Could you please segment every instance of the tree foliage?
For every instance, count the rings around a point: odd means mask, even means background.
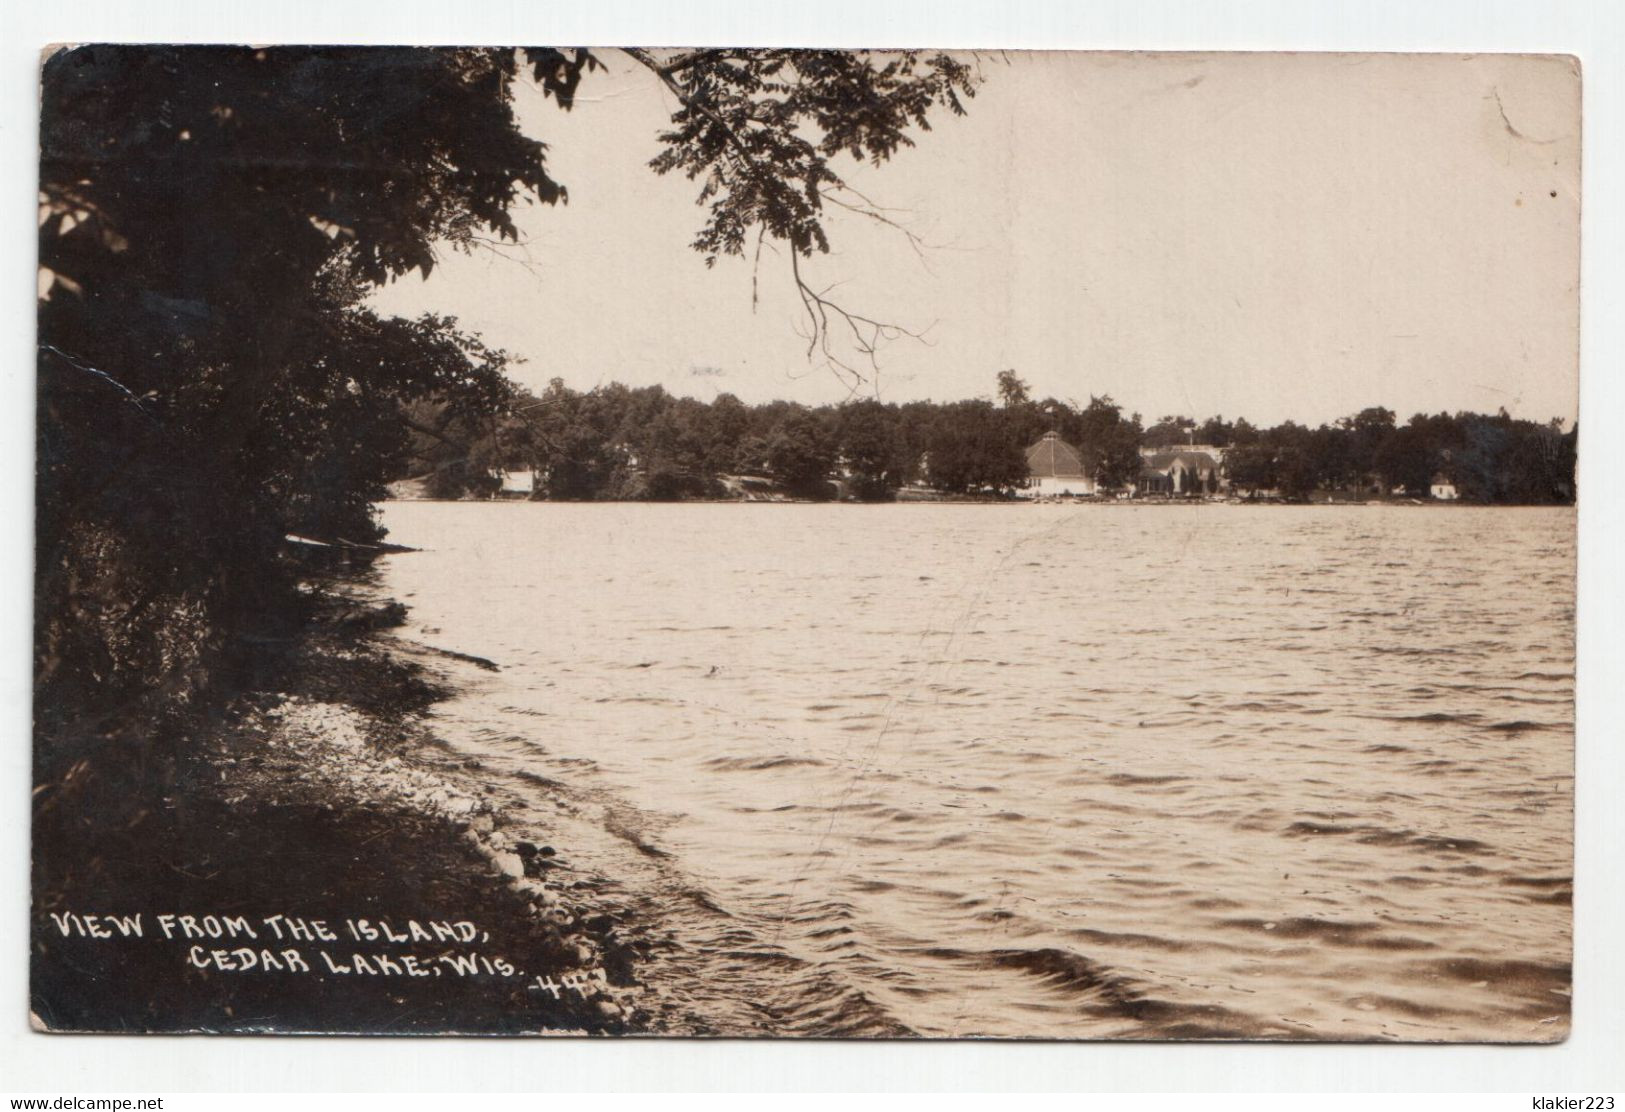
[[[904,483],[914,466],[914,454],[902,428],[898,411],[873,399],[864,399],[843,405],[836,415],[836,432],[839,455],[850,477],[853,496],[862,501],[889,501]]]
[[[940,408],[927,440],[927,477],[932,486],[950,493],[1009,492],[1026,481],[1028,474],[1024,439],[1018,434],[1012,435],[1016,424],[1009,411],[996,408],[988,401],[978,399],[946,404]]]
[[[823,499],[839,479],[850,499],[890,501],[905,484],[920,482],[948,495],[1010,494],[1027,479],[1026,449],[1051,430],[1077,449],[1084,466],[1105,492],[1135,491],[1146,463],[1142,451],[1177,450],[1108,396],[1092,397],[1082,408],[1051,398],[996,405],[987,400],[891,405],[869,398],[813,409],[781,400],[750,407],[726,393],[710,404],[672,396],[659,386],[635,389],[614,383],[580,394],[556,379],[539,400],[522,394],[509,417],[493,422],[419,416],[403,464],[403,473],[426,478],[437,496],[489,493],[499,471],[533,466],[539,473],[536,497],[567,499],[664,499],[720,496],[728,475],[772,476],[786,493]],[[1486,503],[1565,503],[1573,500],[1576,436],[1560,425],[1469,413],[1418,415],[1397,426],[1390,410],[1376,408],[1314,428],[1289,421],[1261,430],[1245,420],[1167,418],[1158,425],[1206,432],[1200,443],[1221,449],[1223,478],[1239,493],[1305,500],[1323,493],[1358,498],[1402,492],[1423,498],[1437,475],[1454,485],[1462,500]],[[1216,492],[1216,475],[1201,492]]]
[[[568,199],[548,168],[546,145],[517,126],[515,90],[530,82],[566,110],[600,59],[583,49],[296,48],[90,46],[58,51],[42,67],[38,543],[36,673],[41,705],[72,715],[99,705],[128,713],[132,691],[170,707],[217,669],[252,659],[292,614],[291,571],[278,554],[288,531],[364,543],[380,536],[369,506],[422,440],[436,442],[435,483],[445,492],[488,488],[493,465],[516,451],[547,461],[556,496],[587,495],[634,478],[649,497],[691,495],[694,475],[717,467],[716,445],[688,438],[678,415],[652,431],[635,473],[597,401],[581,401],[557,427],[517,419],[506,358],[438,316],[411,322],[381,317],[364,307],[368,290],[409,272],[432,273],[438,253],[517,238],[517,207]],[[851,205],[833,163],[842,153],[879,163],[910,143],[935,106],[958,112],[973,83],[964,65],[946,56],[772,50],[630,53],[680,96],[654,168],[700,179],[705,216],[695,245],[708,260],[741,252],[750,233],[785,242],[796,259],[829,247],[821,222],[825,200]]]
[[[1140,443],[1141,425],[1137,414],[1125,419],[1119,406],[1109,396],[1091,397],[1089,405],[1077,413],[1075,419],[1063,423],[1062,437],[1071,431],[1072,441],[1079,449],[1086,467],[1090,469],[1103,489],[1114,491],[1132,489],[1141,469]]]
[[[827,496],[829,479],[836,455],[834,440],[829,427],[820,415],[799,408],[781,419],[766,437],[768,467],[775,478],[790,492],[809,497],[822,498]]]
[[[693,245],[712,266],[721,255],[745,256],[755,232],[757,252],[766,237],[786,244],[795,287],[805,315],[809,357],[821,355],[826,366],[858,383],[865,378],[863,369],[842,351],[843,340],[873,366],[879,345],[909,330],[856,312],[806,280],[800,260],[830,250],[823,222],[827,203],[896,227],[894,220],[862,194],[849,188],[835,168],[839,155],[878,165],[914,142],[909,129],[928,130],[933,108],[962,115],[979,79],[963,60],[944,53],[895,52],[887,53],[784,49],[706,49],[680,53],[627,50],[629,55],[660,78],[679,101],[670,130],[660,135],[665,148],[649,165],[660,174],[679,172],[700,183],[699,201],[708,215]]]
[[[515,235],[509,210],[521,195],[557,202],[564,192],[547,174],[541,144],[520,134],[512,117],[513,56],[478,51],[89,47],[59,52],[43,69],[40,259],[50,283],[40,307],[38,678],[68,706],[122,699],[133,685],[169,697],[205,659],[228,662],[285,619],[288,574],[275,559],[286,531],[309,530],[362,543],[378,536],[368,508],[401,450],[400,401],[440,395],[460,409],[492,408],[506,398],[505,359],[435,316],[413,321],[377,317],[360,303],[368,286],[413,269],[429,272],[434,242],[467,245],[476,234]]]
[[[660,136],[667,148],[650,163],[658,173],[680,172],[701,183],[699,202],[707,207],[707,221],[693,244],[710,265],[721,255],[743,255],[754,228],[785,243],[800,256],[829,250],[822,222],[824,203],[844,184],[831,162],[840,154],[877,165],[913,143],[908,127],[930,130],[929,111],[936,105],[961,115],[975,83],[970,67],[949,55],[905,52],[882,56],[831,50],[745,50],[709,49],[662,59],[640,49],[628,53],[659,75],[680,100],[669,131]]]
[[[1454,487],[1460,500],[1486,504],[1562,504],[1575,500],[1576,431],[1563,432],[1561,421],[1540,423],[1512,418],[1503,411],[1494,416],[1466,412],[1414,415],[1405,425],[1397,425],[1392,411],[1376,407],[1313,430],[1289,421],[1262,431],[1237,421],[1224,466],[1233,488],[1244,493],[1271,491],[1297,501],[1323,492],[1363,496],[1401,492],[1417,498],[1429,496],[1435,477]]]
[[[1007,408],[1021,407],[1030,403],[1030,385],[1020,378],[1013,369],[1007,369],[999,372],[996,378],[997,390],[1001,404]]]

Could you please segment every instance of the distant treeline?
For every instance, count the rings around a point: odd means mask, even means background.
[[[533,471],[535,498],[553,500],[677,500],[727,496],[724,476],[764,476],[789,495],[818,499],[844,494],[865,501],[890,501],[904,485],[919,484],[949,495],[1009,495],[1029,476],[1025,449],[1051,430],[1075,447],[1103,491],[1133,490],[1142,468],[1141,450],[1199,444],[1224,449],[1224,471],[1232,491],[1301,500],[1323,491],[1426,493],[1436,475],[1454,484],[1461,500],[1485,503],[1568,503],[1575,498],[1576,433],[1548,423],[1465,412],[1416,415],[1401,425],[1393,411],[1376,406],[1315,429],[1289,421],[1264,429],[1243,420],[1167,415],[1149,426],[1108,397],[1091,397],[1086,405],[1049,398],[1036,401],[1012,371],[998,375],[998,399],[887,404],[867,398],[813,408],[782,400],[752,406],[725,392],[710,402],[672,395],[660,386],[633,388],[615,382],[583,393],[555,378],[539,397],[521,391],[503,417],[474,416],[426,401],[407,406],[405,417],[412,434],[403,476],[423,477],[431,497],[480,497],[497,493],[503,472]]]

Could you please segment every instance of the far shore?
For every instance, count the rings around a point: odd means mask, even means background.
[[[1362,499],[1350,498],[1295,500],[1280,498],[1197,498],[1185,499],[1158,497],[1115,498],[1085,497],[1072,498],[966,497],[899,498],[894,500],[820,499],[791,496],[754,499],[726,498],[692,498],[665,500],[625,499],[537,499],[496,496],[485,498],[436,498],[413,496],[394,496],[381,500],[386,503],[593,505],[677,505],[682,504],[767,506],[771,505],[888,506],[951,505],[961,506],[1166,507],[1233,506],[1252,507],[1292,507],[1303,508],[1384,506],[1458,508],[1533,508],[1551,506],[1572,506],[1576,503],[1481,502],[1400,497]]]

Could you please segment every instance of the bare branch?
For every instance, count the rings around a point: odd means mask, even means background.
[[[854,389],[879,374],[878,351],[883,342],[904,338],[925,342],[925,334],[892,322],[883,321],[852,311],[828,296],[832,286],[817,291],[804,280],[797,255],[791,252],[792,276],[809,325],[807,357],[822,356],[825,366]],[[846,333],[868,370],[868,375],[837,354],[832,339],[832,323],[837,331]]]
[[[799,255],[810,252],[810,244],[788,241],[792,278],[810,330],[805,336],[809,362],[820,355],[827,367],[853,391],[870,378],[836,352],[832,332],[846,335],[871,377],[879,374],[878,351],[882,343],[904,337],[924,342],[924,333],[854,312],[828,296],[831,287],[815,291],[803,277]],[[655,74],[683,106],[715,126],[732,149],[745,175],[762,180],[776,180],[778,171],[770,162],[764,162],[741,134],[706,103],[692,96],[672,75],[695,64],[725,55],[727,51],[695,51],[662,65],[647,49],[622,47],[623,53]],[[833,187],[818,189],[818,197],[900,232],[922,263],[924,242],[918,235],[889,215],[889,211],[830,174]],[[752,274],[752,309],[756,309],[759,295],[758,276],[761,253],[768,229],[760,224]],[[842,191],[857,199],[854,203],[841,196]]]
[[[889,227],[901,233],[912,250],[923,264],[926,260],[923,239],[911,229],[885,214],[888,210],[876,206],[856,190],[842,183],[840,189],[853,194],[860,199],[861,204],[854,204],[841,198],[837,189],[826,189],[819,191],[824,199],[844,209]]]
[[[758,229],[758,241],[752,265],[752,308],[753,314],[759,303],[759,296],[758,283],[761,254],[765,239],[766,231],[765,225],[760,225]]]

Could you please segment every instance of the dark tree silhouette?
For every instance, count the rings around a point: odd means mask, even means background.
[[[901,434],[898,411],[873,399],[865,399],[843,405],[836,416],[838,450],[850,474],[853,496],[862,501],[886,501],[892,499],[904,481],[912,463],[908,444]]]
[[[805,497],[824,498],[829,496],[828,484],[836,453],[835,442],[828,425],[816,414],[803,409],[791,413],[778,423],[767,438],[766,449],[768,466],[775,478],[791,492]]]
[[[515,207],[564,202],[567,191],[548,171],[545,144],[517,128],[513,94],[528,81],[566,110],[600,60],[582,49],[288,48],[83,46],[48,57],[42,72],[38,532],[36,674],[41,708],[65,718],[99,705],[129,717],[133,694],[170,707],[221,670],[253,658],[294,612],[281,537],[299,529],[362,543],[380,535],[368,509],[414,437],[488,438],[516,404],[501,352],[489,350],[446,319],[386,320],[362,306],[369,289],[411,271],[431,273],[438,253],[516,239]],[[701,181],[703,225],[694,245],[709,262],[767,238],[786,243],[816,349],[832,351],[831,327],[847,330],[869,356],[889,329],[833,302],[806,283],[801,261],[829,247],[822,222],[826,203],[886,217],[847,188],[834,167],[841,155],[881,163],[910,143],[933,109],[961,112],[974,75],[948,55],[775,50],[629,53],[680,101],[652,168]],[[628,462],[606,447],[625,437],[594,425],[593,402],[525,449],[556,462],[557,494],[597,495]],[[683,428],[666,427],[651,448],[661,465],[656,487],[675,493],[700,448]],[[436,480],[466,490],[519,447],[503,441],[483,456],[442,461]],[[399,419],[406,404],[423,403],[443,426],[428,433]]]
[[[1012,408],[1027,404],[1030,400],[1028,383],[1019,378],[1014,369],[1006,369],[999,372],[996,378],[998,394],[1001,404],[1007,408]]]

